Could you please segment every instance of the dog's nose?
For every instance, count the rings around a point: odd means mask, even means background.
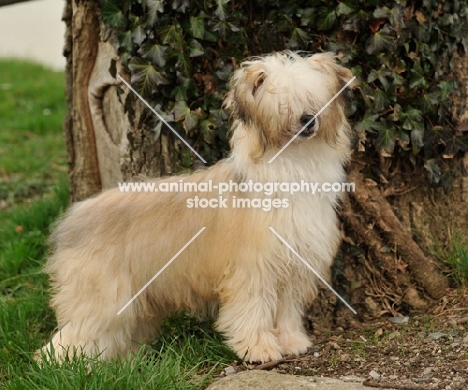
[[[315,132],[316,128],[316,119],[314,115],[310,115],[306,114],[300,118],[300,122],[302,126],[302,127],[307,126],[301,133],[301,135],[306,137],[310,136]]]
[[[309,127],[313,126],[315,122],[315,116],[313,115],[303,115],[300,120],[302,126],[304,126],[308,124],[310,121]]]

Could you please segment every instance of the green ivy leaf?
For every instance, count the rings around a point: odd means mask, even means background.
[[[215,72],[215,74],[217,77],[219,79],[223,81],[227,82],[233,71],[233,66],[230,64],[225,64],[225,65]]]
[[[379,89],[375,91],[374,98],[374,111],[376,112],[380,112],[388,108],[388,99],[386,93],[382,90]]]
[[[132,57],[129,52],[125,52],[120,55],[120,61],[124,67],[125,66],[128,67],[128,63]]]
[[[123,29],[127,23],[127,19],[124,15],[122,11],[113,0],[104,0],[102,8],[102,19],[105,24],[111,27],[118,29]]]
[[[369,18],[367,14],[362,10],[357,13],[358,14],[353,14],[353,15],[346,19],[342,25],[343,30],[345,31],[349,31],[357,33],[360,31],[362,25],[363,25],[367,22]]]
[[[418,103],[422,110],[426,112],[432,113],[436,111],[439,101],[440,93],[438,92],[432,92],[430,93],[424,93],[418,101]]]
[[[137,88],[141,94],[148,95],[156,91],[158,86],[162,84],[169,84],[169,82],[165,75],[155,69],[153,65],[142,58],[138,57],[133,57],[130,61],[128,65],[131,72],[132,72],[131,83],[137,86]]]
[[[405,111],[405,113],[406,117],[414,121],[421,122],[422,122],[422,114],[420,110],[416,108],[409,106]]]
[[[439,88],[441,93],[440,100],[444,100],[449,97],[449,95],[455,91],[455,86],[453,82],[443,81],[442,81],[438,84],[438,88]]]
[[[400,129],[396,137],[398,144],[402,149],[406,151],[410,150],[410,146],[409,148],[410,142],[410,137],[407,131]]]
[[[316,8],[305,8],[303,9],[302,10],[301,21],[300,25],[303,27],[312,26],[310,25],[315,25],[318,18],[318,13]]]
[[[386,69],[382,67],[377,70],[372,70],[369,74],[368,79],[367,77],[367,82],[370,83],[378,79],[384,88],[387,88],[389,84],[388,79],[387,81],[387,76],[390,76],[392,73]]]
[[[388,15],[390,10],[389,9],[387,6],[381,6],[383,7],[378,7],[374,10],[373,14],[374,18],[378,19],[383,18],[387,18]]]
[[[191,111],[186,115],[183,123],[183,127],[185,130],[187,134],[198,125],[200,119],[202,115],[200,108],[196,111]]]
[[[213,43],[218,42],[219,38],[219,35],[213,31],[208,31],[210,30],[205,29],[204,39],[205,41]]]
[[[192,39],[190,42],[189,46],[190,54],[189,52],[189,57],[193,58],[194,57],[198,57],[203,55],[204,54],[204,50],[203,47],[200,42],[199,43],[196,39]]]
[[[347,15],[353,12],[355,8],[351,5],[347,4],[344,2],[340,2],[336,9],[336,13],[338,16],[343,15]]]
[[[218,18],[218,19],[222,21],[226,20],[226,5],[231,1],[229,0],[216,0],[216,3],[217,7],[214,13]]]
[[[369,111],[367,111],[364,117],[360,122],[355,125],[355,130],[359,132],[369,131],[373,130],[377,130],[381,128],[380,123],[376,120],[378,120],[379,116],[378,114],[373,114]]]
[[[186,52],[180,52],[176,66],[181,72],[184,76],[189,77],[190,77],[191,71],[191,63],[189,57],[184,53]]]
[[[367,40],[366,45],[366,52],[371,55],[379,53],[383,51],[391,52],[395,51],[396,47],[396,39],[393,32],[387,23],[382,29],[374,34]]]
[[[166,65],[166,58],[167,46],[164,46],[159,44],[155,44],[150,46],[146,46],[143,48],[144,58],[148,60],[159,67],[162,68]]]
[[[175,101],[185,101],[188,99],[187,96],[187,88],[184,86],[178,86],[173,89],[171,96],[173,96]]]
[[[410,88],[426,88],[428,87],[428,83],[424,74],[425,73],[419,73],[417,69],[411,69],[410,72],[410,82],[409,84]]]
[[[152,28],[155,24],[158,18],[158,13],[163,13],[164,11],[164,0],[146,0],[147,8],[148,11],[147,16],[147,26]]]
[[[318,23],[317,27],[319,31],[323,31],[330,30],[336,24],[337,20],[337,15],[334,9],[322,8],[321,8],[319,12],[320,17]]]
[[[204,21],[203,17],[200,16],[196,17],[192,17],[194,16],[190,17],[190,30],[191,34],[194,38],[203,39],[205,30]]]
[[[445,158],[453,158],[458,152],[462,152],[464,153],[468,152],[468,136],[461,136],[463,137],[456,136],[452,136],[452,137],[445,141],[445,146],[443,156]]]
[[[133,42],[137,44],[139,47],[142,44],[146,37],[146,33],[144,29],[141,25],[139,25],[133,30],[132,34],[132,38]]]
[[[413,153],[414,155],[418,154],[421,149],[424,145],[423,136],[424,138],[424,127],[423,123],[419,122],[413,122],[413,128],[411,131],[411,142]]]
[[[163,44],[171,45],[178,53],[184,49],[184,41],[181,28],[178,23],[174,23],[173,25],[165,26],[158,30],[160,38]]]
[[[177,122],[184,119],[190,113],[190,109],[186,102],[187,101],[177,101],[174,106],[173,112],[175,121]]]
[[[441,169],[439,164],[438,159],[435,158],[427,160],[424,164],[424,167],[428,173],[429,178],[434,184],[438,184],[440,180],[441,174]]]
[[[452,168],[446,169],[442,174],[439,184],[443,189],[445,194],[448,194],[453,188],[456,176],[457,176],[460,170],[460,164],[459,162],[455,164],[454,164]]]
[[[399,29],[405,26],[404,15],[405,9],[403,5],[395,5],[392,9],[388,8],[387,6],[377,7],[372,15],[377,19],[383,18],[388,19],[390,23],[394,28]]]
[[[391,74],[393,81],[393,86],[400,86],[404,85],[405,81],[405,78],[398,74],[394,72]]]
[[[241,30],[236,26],[229,22],[225,21],[220,21],[211,25],[211,27],[213,31],[218,33],[219,37],[223,39],[229,40],[232,32],[237,32]]]
[[[210,109],[210,117],[215,128],[219,128],[220,127],[230,118],[224,109]]]
[[[392,157],[395,146],[395,129],[391,126],[382,126],[379,132],[379,135],[377,139],[377,144],[379,148],[380,154],[384,157]]]
[[[310,40],[310,36],[303,30],[299,28],[295,28],[292,32],[291,37],[288,43],[288,47],[291,48],[295,48],[299,46],[301,44],[307,44]]]
[[[183,14],[187,12],[185,11],[190,7],[191,3],[190,0],[174,0],[170,3],[172,3],[172,9],[177,11]]]
[[[120,34],[119,39],[120,47],[129,53],[133,52],[134,46],[133,40],[132,37],[132,32],[129,30],[122,34]]]

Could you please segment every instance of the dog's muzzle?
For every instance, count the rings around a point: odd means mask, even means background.
[[[318,128],[318,122],[317,118],[313,115],[304,114],[300,119],[301,126],[302,132],[301,130],[300,136],[305,138],[309,138],[314,135],[314,134]]]

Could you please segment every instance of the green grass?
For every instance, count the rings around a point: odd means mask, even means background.
[[[440,260],[448,265],[450,269],[450,274],[458,288],[459,287],[468,288],[468,230],[463,232],[457,231],[450,237],[448,245],[442,245],[441,243],[437,243],[431,248],[431,252]]]
[[[184,315],[179,315],[166,323],[162,334],[154,345],[145,347],[134,360],[123,359],[110,362],[102,362],[77,356],[61,365],[56,362],[46,362],[40,368],[33,359],[33,353],[49,339],[56,325],[55,317],[49,307],[48,278],[41,272],[46,253],[46,242],[50,226],[68,205],[69,192],[65,172],[65,148],[61,129],[65,108],[63,92],[64,73],[55,73],[33,64],[16,61],[0,61],[0,203],[0,243],[0,389],[41,389],[204,389],[223,366],[231,363],[236,357],[222,342],[221,337],[213,331],[210,323],[198,323]]]
[[[66,110],[64,91],[64,73],[50,71],[36,64],[14,60],[1,60],[0,65],[0,210],[32,199],[39,198],[50,191],[66,171],[66,156],[64,138],[62,134],[62,123]]]
[[[47,278],[41,271],[45,253],[45,246],[49,226],[66,207],[68,199],[68,186],[63,182],[55,188],[53,196],[34,202],[28,207],[15,208],[6,212],[8,221],[0,227],[0,387],[4,389],[135,389],[151,388],[158,389],[203,389],[208,385],[215,373],[237,358],[223,343],[220,336],[213,331],[210,323],[198,323],[182,314],[166,322],[162,334],[154,345],[148,346],[132,361],[123,359],[110,362],[101,362],[78,356],[62,365],[46,362],[41,369],[32,358],[33,354],[51,335],[56,324],[54,316],[48,305]]]

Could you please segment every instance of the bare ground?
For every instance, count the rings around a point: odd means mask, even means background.
[[[409,390],[460,390],[468,388],[468,310],[466,305],[460,303],[450,308],[439,306],[439,314],[410,316],[407,322],[396,324],[385,318],[369,321],[347,321],[345,326],[335,326],[328,330],[318,329],[313,330],[311,335],[314,345],[306,354],[299,357],[291,356],[281,360],[260,365],[232,365],[236,372],[252,369],[261,369],[274,370],[280,373],[298,375],[319,376],[352,379],[364,379],[364,385],[377,388]]]

